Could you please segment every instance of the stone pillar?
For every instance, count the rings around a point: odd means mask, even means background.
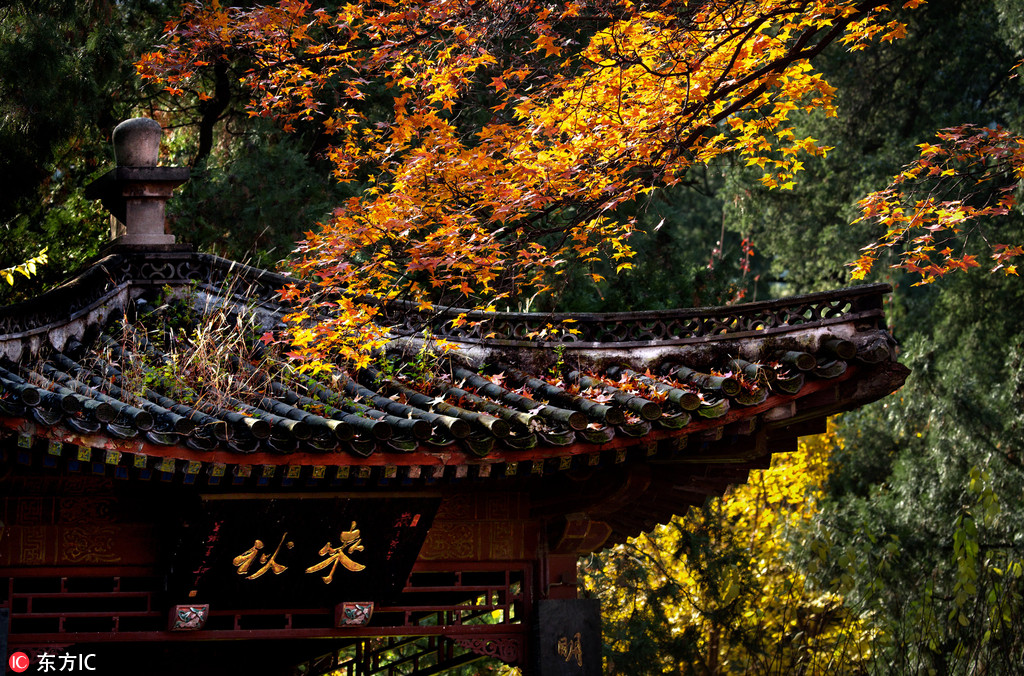
[[[530,665],[532,669],[530,673],[540,676],[599,676],[602,672],[602,650],[600,603],[595,599],[540,600],[536,607]]]
[[[165,232],[165,207],[175,188],[188,180],[189,169],[181,167],[157,167],[162,129],[156,121],[146,118],[134,118],[119,124],[112,134],[117,167],[87,187],[86,197],[100,199],[111,214],[111,238],[113,244],[140,247],[158,247],[175,244],[175,237]]]

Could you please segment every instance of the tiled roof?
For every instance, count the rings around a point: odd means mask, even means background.
[[[652,518],[680,500],[691,503],[745,477],[747,469],[765,464],[773,451],[791,449],[797,436],[819,429],[826,415],[858,406],[895,390],[904,378],[882,319],[883,284],[741,306],[669,312],[586,315],[530,315],[468,312],[468,329],[446,330],[456,308],[418,315],[412,306],[389,305],[384,314],[402,318],[393,361],[411,360],[422,346],[417,337],[427,325],[463,346],[424,377],[406,378],[368,368],[317,380],[274,365],[257,341],[249,340],[252,352],[231,361],[235,376],[251,383],[232,391],[168,388],[156,377],[138,381],[139,363],[151,372],[173,359],[157,329],[184,303],[235,318],[247,311],[264,330],[279,325],[283,311],[275,293],[288,278],[187,251],[114,254],[96,263],[76,279],[33,302],[0,310],[0,427],[19,439],[18,461],[131,478],[152,478],[204,485],[339,486],[358,484],[398,486],[497,480],[564,481],[565,509],[571,509],[575,476],[618,465],[649,473],[645,492],[632,497],[630,532],[643,525],[643,496],[666,479],[673,486],[659,493]],[[537,326],[569,320],[577,331],[540,343],[525,339]],[[251,367],[252,354],[264,360]]]

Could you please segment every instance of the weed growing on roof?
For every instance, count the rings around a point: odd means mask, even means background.
[[[423,333],[423,341],[417,353],[405,365],[405,369],[408,380],[415,384],[422,384],[432,380],[438,371],[440,355],[436,354],[432,346],[433,341],[429,333],[426,329]]]
[[[395,355],[382,352],[374,356],[372,366],[377,370],[377,381],[395,380],[402,383],[419,387],[429,387],[432,381],[439,379],[447,379],[445,368],[448,364],[447,356],[456,347],[448,341],[436,339],[428,329],[424,329],[419,339],[419,347],[411,356],[399,357]]]
[[[194,283],[178,288],[164,287],[153,303],[138,302],[135,307],[137,317],[123,316],[117,336],[107,342],[108,361],[120,371],[121,389],[145,398],[151,390],[188,406],[243,411],[247,404],[270,394],[270,383],[285,367],[273,348],[259,339],[265,332],[263,316],[258,312],[250,289],[241,288],[240,277],[231,276],[214,289]]]
[[[551,369],[550,375],[556,378],[561,377],[561,374],[564,373],[566,364],[565,361],[565,355],[566,347],[564,343],[560,343],[554,347],[555,361]]]

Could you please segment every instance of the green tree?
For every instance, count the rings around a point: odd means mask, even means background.
[[[1024,481],[1021,435],[1024,371],[1021,348],[1024,326],[1018,314],[1005,310],[1024,300],[1019,284],[995,277],[965,278],[926,294],[911,311],[906,325],[921,327],[907,333],[903,360],[914,372],[898,399],[845,418],[846,451],[838,454],[818,528],[834,544],[834,554],[860,563],[852,572],[857,582],[848,590],[875,613],[886,638],[883,662],[896,673],[917,673],[934,669],[941,673],[968,673],[984,667],[990,673],[1015,673],[1024,655],[1024,585],[1020,573],[1024,560],[1024,541],[1019,528],[1024,516],[1020,495]],[[879,543],[898,543],[897,553],[885,553]]]
[[[179,242],[270,267],[289,254],[300,237],[350,193],[329,181],[320,157],[325,145],[323,135],[308,134],[293,138],[269,132],[267,124],[247,117],[232,72],[212,73],[209,100],[174,98],[157,88],[143,86],[134,65],[142,53],[154,47],[167,19],[178,12],[181,3],[144,0],[81,2],[46,0],[39,2],[14,1],[0,6],[0,184],[4,185],[0,205],[0,269],[20,265],[46,248],[50,261],[30,283],[0,289],[7,299],[61,281],[109,242],[108,216],[98,202],[84,198],[84,186],[114,166],[110,140],[112,129],[122,120],[139,115],[155,117],[171,132],[165,138],[163,163],[191,166],[194,176],[170,204],[169,219]]]
[[[218,143],[211,153],[193,166],[191,179],[169,205],[169,221],[178,241],[195,244],[205,250],[262,267],[273,268],[292,253],[298,240],[311,228],[328,217],[334,205],[352,195],[353,189],[330,180],[329,173],[307,150],[309,138],[281,134],[261,121],[240,126],[237,120],[224,120],[213,127]],[[179,164],[190,163],[198,149],[198,135],[194,126],[175,131],[170,144],[173,151],[170,161]]]
[[[167,9],[164,4],[140,0],[79,3],[66,0],[47,0],[40,2],[12,2],[0,7],[0,182],[4,187],[0,207],[0,266],[7,267],[33,257],[46,247],[51,263],[40,274],[49,283],[63,278],[97,251],[106,238],[107,224],[99,206],[83,198],[82,187],[111,165],[109,135],[116,123],[147,103],[134,75],[133,60],[155,35]]]

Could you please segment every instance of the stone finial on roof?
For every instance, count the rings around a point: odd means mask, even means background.
[[[162,129],[157,121],[147,118],[133,118],[119,124],[113,131],[113,142],[117,167],[88,186],[86,193],[87,197],[100,200],[111,213],[111,238],[113,244],[137,247],[159,247],[175,244],[175,237],[165,232],[165,205],[176,187],[188,180],[189,170],[183,167],[157,167]]]
[[[118,167],[155,167],[158,161],[159,153],[159,146],[162,135],[162,129],[159,123],[149,118],[133,118],[120,123],[114,130],[112,136],[116,163]]]

